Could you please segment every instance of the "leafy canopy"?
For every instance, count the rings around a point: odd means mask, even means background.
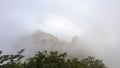
[[[24,49],[21,50],[17,52],[17,54],[6,55],[2,55],[2,51],[0,51],[0,68],[107,68],[103,62],[101,61],[103,60],[95,59],[95,58],[90,56],[80,60],[76,59],[78,58],[71,59],[67,59],[67,53],[60,53],[57,51],[53,51],[47,52],[46,50],[42,52],[40,51],[36,52],[38,53],[36,54],[32,57],[23,61],[22,62],[22,58],[23,58],[25,57],[21,54],[24,52]]]

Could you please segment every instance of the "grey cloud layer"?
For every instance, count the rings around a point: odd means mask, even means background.
[[[111,67],[114,68],[118,68],[120,67],[118,63],[119,63],[119,54],[120,40],[120,26],[120,19],[119,21],[120,15],[120,10],[119,6],[120,1],[118,0],[33,0],[7,0],[1,0],[0,3],[0,45],[1,49],[6,51],[11,48],[11,47],[16,41],[16,40],[21,38],[21,36],[24,36],[29,34],[37,30],[41,30],[50,33],[56,37],[62,40],[66,41],[70,41],[71,38],[75,35],[76,35],[80,36],[81,40],[82,41],[86,43],[84,43],[87,47],[89,43],[90,47],[87,48],[96,48],[96,52],[100,53],[101,56],[102,54],[107,57],[108,57],[108,56],[103,54],[108,54],[109,56],[109,61],[107,62],[111,62],[110,59],[112,59]],[[104,53],[101,51],[105,51]],[[115,59],[112,58],[117,58]]]

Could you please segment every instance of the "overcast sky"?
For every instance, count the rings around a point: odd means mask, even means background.
[[[69,42],[72,38],[73,36],[77,35],[81,38],[85,40],[87,43],[91,42],[91,44],[95,45],[98,47],[108,50],[106,53],[106,55],[108,51],[110,51],[112,55],[117,55],[119,56],[117,57],[116,56],[113,58],[116,58],[120,60],[118,57],[119,57],[120,57],[118,54],[120,54],[119,51],[120,51],[119,47],[120,47],[119,43],[120,41],[120,16],[120,0],[0,0],[0,48],[1,50],[5,50],[6,53],[8,49],[10,49],[13,44],[19,39],[23,36],[25,36],[37,30],[40,30],[49,33],[53,35],[61,40]],[[114,65],[114,68],[120,68],[116,65],[116,67]]]

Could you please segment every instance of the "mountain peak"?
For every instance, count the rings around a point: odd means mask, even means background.
[[[31,35],[31,39],[32,38],[34,42],[38,43],[42,43],[45,44],[46,43],[47,45],[48,41],[50,46],[50,42],[54,44],[59,42],[59,40],[55,37],[48,33],[47,33],[40,31],[38,31],[34,33]]]

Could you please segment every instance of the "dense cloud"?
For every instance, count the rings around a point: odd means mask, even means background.
[[[79,44],[83,45],[90,51],[96,54],[97,56],[105,58],[105,59],[111,68],[119,68],[120,58],[119,60],[120,54],[119,56],[120,38],[120,30],[119,32],[120,27],[118,26],[120,26],[119,21],[120,23],[119,17],[120,19],[120,10],[119,6],[120,1],[118,0],[92,0],[58,0],[60,1],[54,0],[18,0],[20,1],[14,0],[1,0],[0,3],[0,45],[1,49],[5,51],[7,53],[11,48],[15,42],[24,36],[26,36],[38,30],[41,30],[45,32],[49,33],[53,35],[62,41],[66,41],[66,42],[70,43],[72,37],[76,35],[79,36],[81,43]]]

